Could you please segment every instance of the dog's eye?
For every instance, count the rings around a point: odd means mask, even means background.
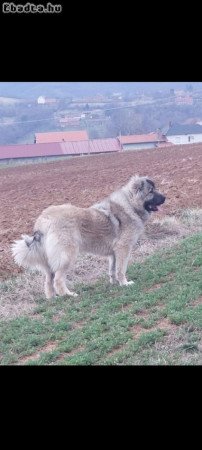
[[[154,189],[152,187],[149,191],[149,193],[153,193]]]

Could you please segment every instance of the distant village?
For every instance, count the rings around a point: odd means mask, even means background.
[[[29,110],[35,109],[38,115],[42,114],[42,119],[30,120],[37,131],[37,122],[41,120],[40,131],[35,132],[31,141],[21,143],[0,145],[0,162],[8,164],[12,161],[18,162],[42,159],[51,159],[60,157],[90,155],[100,153],[132,151],[161,147],[165,148],[172,145],[192,144],[202,142],[202,114],[195,117],[189,117],[183,121],[169,121],[162,127],[143,133],[122,133],[121,126],[116,136],[100,136],[98,132],[93,135],[92,130],[97,130],[111,120],[111,112],[125,110],[146,105],[153,105],[159,108],[163,107],[169,111],[169,107],[179,107],[196,105],[201,102],[200,93],[192,91],[191,86],[186,90],[176,90],[172,89],[166,95],[160,92],[156,95],[149,95],[145,93],[139,92],[131,96],[117,92],[107,95],[98,94],[92,97],[70,98],[65,99],[48,97],[41,95],[34,100],[0,97],[0,107],[2,111],[16,106],[25,107]],[[18,123],[15,117],[7,116],[0,113],[0,126],[13,126]],[[49,113],[50,108],[54,125],[51,131],[50,126],[46,117]],[[24,118],[23,125],[30,121],[28,113]]]

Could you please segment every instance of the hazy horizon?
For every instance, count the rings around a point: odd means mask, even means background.
[[[85,82],[81,81],[71,82],[26,82],[0,82],[0,96],[24,98],[28,98],[33,99],[40,95],[44,95],[55,96],[60,98],[68,96],[80,96],[111,93],[115,91],[119,91],[123,93],[131,93],[135,91],[143,91],[147,93],[156,91],[160,91],[174,89],[185,89],[188,84],[192,85],[194,89],[202,88],[202,82],[183,81],[169,82],[161,82],[157,81],[147,82],[138,81],[122,82],[108,82],[106,81],[102,82],[93,81]]]

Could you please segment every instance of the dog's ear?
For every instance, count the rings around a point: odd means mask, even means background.
[[[132,189],[137,192],[143,190],[144,186],[144,181],[142,177],[139,177],[138,175],[131,178],[133,179],[131,179],[132,185]]]

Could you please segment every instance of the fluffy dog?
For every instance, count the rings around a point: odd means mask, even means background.
[[[85,252],[104,256],[109,258],[109,275],[111,283],[117,282],[122,286],[130,285],[134,281],[127,281],[126,272],[130,253],[143,231],[145,222],[153,211],[158,211],[158,206],[165,202],[165,196],[156,191],[154,182],[145,177],[132,176],[127,184],[120,189],[114,192],[101,202],[95,204],[88,208],[82,208],[67,204],[56,206],[51,206],[45,209],[36,221],[33,236],[22,235],[22,239],[15,241],[12,246],[12,252],[16,263],[23,267],[32,269],[36,268],[45,274],[45,292],[47,299],[57,295],[61,296],[65,295],[76,296],[77,294],[68,289],[65,281],[67,270],[74,268],[78,253]]]

